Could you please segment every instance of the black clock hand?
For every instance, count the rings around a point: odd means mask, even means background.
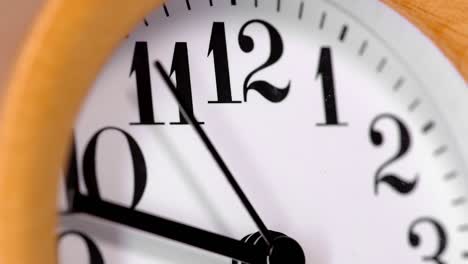
[[[85,213],[127,226],[151,233],[160,236],[215,253],[246,263],[254,264],[265,263],[267,258],[267,252],[263,252],[259,249],[251,245],[220,235],[169,220],[108,202],[88,197],[79,193],[74,194],[72,207],[74,213]]]
[[[182,98],[178,93],[176,87],[159,61],[155,61],[155,65],[158,70],[177,101],[183,114],[195,130],[214,159],[239,198],[246,209],[254,221],[262,236],[268,246],[271,247],[272,241],[270,234],[267,228],[244,193],[231,172],[200,125],[199,125],[194,116],[190,115],[186,109],[184,100]]]

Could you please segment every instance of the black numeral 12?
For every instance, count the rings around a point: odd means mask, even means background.
[[[334,77],[332,61],[332,55],[330,47],[322,47],[320,53],[319,64],[317,72],[316,78],[321,78],[322,82],[322,89],[324,105],[325,117],[325,123],[320,123],[316,125],[320,126],[345,126],[348,124],[340,122],[338,117],[337,102],[336,98]]]
[[[216,83],[217,89],[217,97],[218,97],[216,101],[209,101],[209,103],[241,103],[241,101],[233,101],[232,99],[231,84],[228,57],[226,36],[225,29],[225,24],[222,22],[214,22],[213,24],[211,36],[209,46],[208,55],[212,54],[214,62]]]

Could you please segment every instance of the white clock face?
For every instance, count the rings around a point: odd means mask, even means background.
[[[448,101],[433,96],[434,92],[421,80],[420,62],[403,55],[430,46],[428,39],[419,36],[404,48],[394,48],[387,38],[401,30],[401,38],[414,27],[377,1],[339,1],[221,0],[205,1],[171,0],[150,15],[125,40],[99,76],[76,124],[74,153],[68,173],[68,205],[64,194],[63,205],[67,204],[68,212],[61,217],[59,248],[61,263],[232,263],[233,258],[246,262],[260,255],[261,263],[280,263],[273,253],[282,255],[282,263],[301,263],[298,251],[304,253],[305,263],[329,264],[350,263],[465,263],[468,259],[468,188],[463,155],[465,147],[456,143],[456,121],[439,111]],[[193,115],[204,131],[266,227],[278,233],[262,236],[262,227],[255,222],[189,120]],[[171,92],[170,85],[162,77],[169,73],[188,116]],[[420,60],[437,62],[443,56],[433,51]],[[279,232],[288,238],[289,249],[275,240]],[[441,72],[454,71],[446,63],[438,67]],[[458,91],[465,88],[462,80],[452,89]],[[167,72],[157,70],[154,62],[160,62]],[[298,242],[291,250],[290,241]],[[442,80],[451,74],[440,74]]]

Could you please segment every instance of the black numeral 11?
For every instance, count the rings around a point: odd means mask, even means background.
[[[325,115],[325,123],[320,123],[316,125],[323,126],[346,126],[347,124],[339,121],[337,107],[334,78],[332,58],[331,49],[328,47],[322,47],[320,53],[318,70],[316,76],[322,79],[322,86],[323,96]]]
[[[136,42],[135,46],[133,59],[132,63],[130,76],[135,75],[136,79],[138,102],[140,121],[135,123],[129,123],[132,125],[159,125],[165,123],[159,122],[155,122],[154,111],[153,107],[152,94],[152,88],[150,76],[150,68],[148,50],[147,42]]]
[[[186,108],[188,115],[194,116],[193,109],[192,93],[190,73],[189,64],[187,42],[176,42],[175,46],[170,76],[175,73],[176,77],[176,86],[182,101]],[[179,122],[172,122],[169,124],[180,125],[184,125],[189,124],[179,109]],[[203,124],[203,122],[198,122],[199,124]]]
[[[138,99],[138,103],[140,122],[131,122],[130,125],[161,125],[165,123],[155,121],[155,112],[153,106],[152,86],[150,76],[150,66],[147,42],[136,42],[133,57],[130,76],[135,75],[136,77],[136,84]],[[182,99],[188,110],[188,114],[193,115],[193,106],[190,73],[188,56],[187,43],[183,42],[177,42],[175,45],[171,69],[171,75],[175,73],[177,88]],[[179,121],[169,123],[175,125],[188,125],[179,108]]]

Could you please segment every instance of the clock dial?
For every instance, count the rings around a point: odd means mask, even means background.
[[[467,181],[462,153],[449,128],[455,126],[438,109],[443,102],[435,98],[412,69],[420,66],[417,61],[408,61],[381,36],[387,34],[360,17],[376,14],[375,20],[387,22],[396,15],[381,4],[371,1],[358,1],[354,5],[331,1],[204,1],[172,0],[144,19],[139,27],[127,37],[99,76],[76,125],[73,148],[61,203],[62,221],[59,232],[60,260],[65,263],[298,263],[462,263],[468,260],[468,240]],[[388,30],[411,27],[400,17],[399,24],[386,24]]]

